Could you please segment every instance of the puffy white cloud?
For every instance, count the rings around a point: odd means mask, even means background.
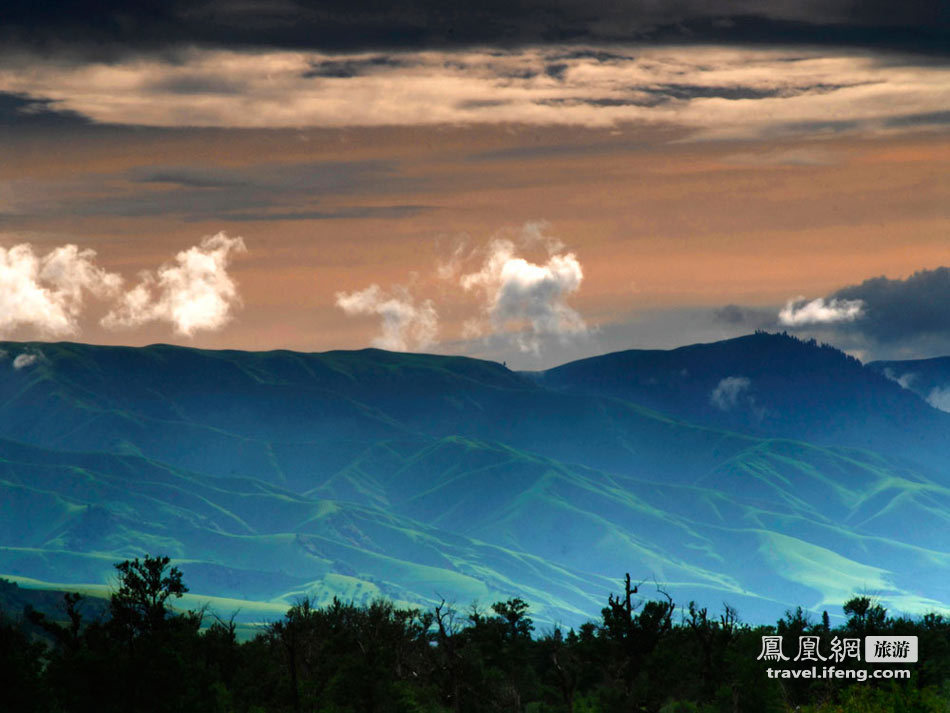
[[[795,327],[852,322],[863,315],[865,304],[863,300],[857,299],[853,300],[834,298],[829,299],[819,298],[806,302],[803,296],[793,300],[789,300],[779,314],[779,321],[782,326]]]
[[[492,330],[496,333],[508,332],[514,327],[518,346],[523,351],[539,352],[541,336],[550,335],[563,337],[585,333],[587,328],[583,318],[565,302],[568,297],[579,289],[583,278],[583,270],[574,253],[552,254],[545,264],[533,263],[516,255],[514,242],[506,239],[497,239],[492,241],[480,270],[464,275],[460,278],[460,285],[467,291],[477,290],[483,293],[486,299],[485,308]],[[476,332],[471,323],[465,327],[470,335]],[[555,248],[560,244],[552,243]]]
[[[710,394],[710,402],[716,407],[723,411],[729,411],[739,405],[740,397],[751,387],[751,382],[749,378],[740,376],[732,376],[721,379],[717,385]]]
[[[237,286],[227,269],[234,254],[247,251],[242,237],[230,237],[220,232],[202,240],[200,244],[178,253],[174,262],[164,265],[154,272],[143,272],[139,284],[121,295],[117,305],[102,320],[102,325],[109,328],[130,327],[157,320],[170,322],[178,334],[191,336],[198,330],[218,330],[232,319],[234,308],[240,304]]]
[[[385,293],[377,284],[373,284],[360,291],[336,293],[336,304],[348,315],[378,315],[381,319],[381,334],[372,340],[372,344],[380,348],[396,351],[406,351],[411,347],[422,350],[434,343],[438,330],[438,316],[435,308],[430,299],[418,304],[405,287],[395,287],[392,293]]]
[[[57,336],[75,334],[79,329],[77,320],[82,310],[86,292],[106,298],[115,293],[121,286],[122,278],[95,265],[95,251],[90,249],[81,250],[75,245],[69,244],[57,247],[42,257],[35,253],[32,246],[24,243],[7,249],[0,246],[0,334],[21,327],[31,327],[45,336]]]

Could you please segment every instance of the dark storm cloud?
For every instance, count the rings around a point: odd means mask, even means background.
[[[859,285],[847,287],[837,291],[830,297],[844,300],[861,300],[864,304],[863,316],[844,328],[858,331],[876,342],[891,343],[923,336],[941,336],[950,337],[950,267],[940,267],[933,270],[922,270],[905,279],[890,279],[882,276],[867,280]]]
[[[69,111],[62,111],[51,109],[51,100],[34,99],[11,93],[0,92],[0,127],[25,128],[38,128],[83,127],[91,123],[88,119],[76,113]]]
[[[765,311],[736,305],[726,305],[713,313],[713,322],[746,329],[787,330],[804,337],[813,337],[861,355],[863,359],[901,359],[940,356],[950,353],[950,267],[939,267],[931,270],[921,270],[904,279],[892,279],[882,276],[869,279],[859,284],[842,288],[827,296],[814,299],[800,298],[788,302],[782,310]]]
[[[946,54],[948,18],[945,3],[926,0],[855,2],[851,0],[787,0],[764,3],[751,0],[672,0],[668,2],[592,0],[446,2],[442,0],[412,0],[408,2],[353,2],[349,0],[208,0],[199,3],[188,0],[64,0],[39,3],[34,0],[8,0],[4,5],[1,41],[50,51],[68,49],[103,58],[125,53],[188,45],[266,47],[331,50],[438,47],[478,44],[504,46],[538,43],[642,41],[813,44],[876,46]]]
[[[811,300],[804,298],[790,301],[782,312],[784,320],[775,312],[731,304],[715,310],[713,320],[725,324],[771,329],[790,329],[803,332],[845,336],[856,345],[860,341],[882,345],[911,342],[917,339],[932,340],[936,338],[950,342],[950,267],[941,267],[931,270],[921,270],[904,279],[892,279],[882,276],[869,279],[859,284],[842,288],[827,296]],[[853,305],[855,314],[844,320],[839,313]],[[806,312],[813,317],[802,317]]]

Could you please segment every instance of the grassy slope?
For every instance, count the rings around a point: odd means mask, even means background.
[[[112,561],[150,550],[178,556],[196,591],[250,601],[285,602],[303,592],[369,597],[378,592],[409,601],[429,602],[439,594],[464,602],[516,593],[546,604],[550,619],[596,613],[612,581],[626,570],[677,584],[678,597],[696,596],[714,606],[723,598],[769,614],[787,603],[832,601],[846,588],[870,588],[909,608],[927,605],[939,592],[949,549],[931,533],[947,531],[948,498],[937,477],[863,451],[813,447],[799,442],[756,438],[686,423],[616,398],[554,391],[496,364],[461,358],[365,351],[320,354],[215,352],[160,346],[143,349],[5,344],[6,351],[35,350],[44,356],[32,369],[0,372],[0,434],[61,449],[98,450],[112,453],[26,455],[9,441],[0,444],[1,569],[55,581],[103,582]]]
[[[63,454],[3,441],[0,445],[0,520],[3,524],[0,572],[63,585],[104,584],[110,580],[113,562],[145,552],[166,552],[181,566],[196,595],[232,599],[256,611],[260,602],[284,606],[303,593],[324,601],[335,595],[364,600],[383,594],[398,601],[430,603],[442,596],[461,602],[492,600],[520,594],[545,603],[541,615],[550,619],[578,618],[605,597],[611,580],[569,570],[535,556],[453,534],[370,507],[297,495],[255,480],[206,478],[135,457],[104,454]]]

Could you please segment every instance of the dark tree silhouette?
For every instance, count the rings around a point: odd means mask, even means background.
[[[659,598],[634,598],[643,589],[625,576],[622,594],[610,596],[601,621],[590,621],[566,633],[556,627],[535,639],[527,602],[515,597],[472,611],[466,621],[441,602],[429,613],[381,600],[362,605],[337,599],[322,607],[307,598],[292,606],[285,616],[242,643],[234,620],[213,615],[205,628],[201,612],[173,612],[168,603],[188,590],[167,557],[147,557],[117,564],[120,580],[111,602],[112,619],[95,614],[95,605],[86,603],[80,616],[80,595],[67,594],[62,609],[34,597],[39,610],[17,619],[3,612],[5,583],[0,579],[0,711],[22,713],[430,713],[836,713],[855,711],[866,713],[947,713],[950,695],[950,621],[938,613],[919,618],[893,617],[867,597],[854,597],[843,606],[848,623],[835,626],[830,615],[815,623],[798,607],[773,625],[749,626],[727,605],[718,618],[691,601],[680,622],[673,621],[674,601],[658,587]],[[776,679],[765,674],[776,663],[759,660],[763,636],[784,635],[789,648],[797,636],[816,637],[827,654],[834,640],[859,634],[918,636],[920,659],[907,680]],[[858,673],[874,664],[850,658],[835,662],[840,671]],[[815,662],[789,660],[782,665],[802,672]]]
[[[118,590],[112,595],[110,607],[113,620],[128,627],[135,633],[153,633],[161,629],[169,612],[165,602],[171,597],[181,598],[189,589],[182,583],[182,572],[176,567],[169,568],[170,558],[166,556],[153,557],[147,554],[142,562],[137,558],[114,565],[120,576]]]

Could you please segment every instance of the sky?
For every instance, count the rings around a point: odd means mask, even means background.
[[[13,0],[0,30],[0,338],[138,345],[162,342],[209,348],[328,350],[366,347],[483,356],[526,369],[545,368],[575,358],[627,348],[667,348],[769,329],[833,343],[864,360],[950,355],[950,65],[947,5],[940,2],[561,0],[555,2],[381,3],[234,0],[123,3],[109,0],[37,3]]]

